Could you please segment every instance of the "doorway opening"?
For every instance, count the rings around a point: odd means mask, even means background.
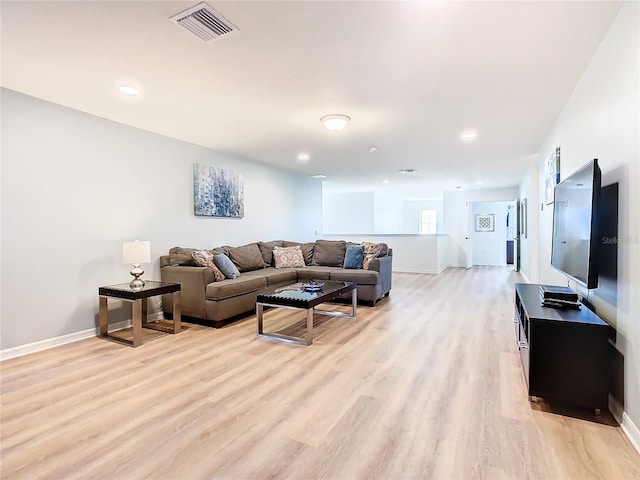
[[[469,233],[468,238],[471,244],[468,253],[467,265],[510,266],[517,271],[519,267],[519,260],[517,240],[518,224],[518,201],[502,201],[500,202],[474,202],[469,205]]]

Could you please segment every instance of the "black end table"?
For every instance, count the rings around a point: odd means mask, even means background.
[[[142,327],[174,334],[181,332],[181,284],[153,281],[145,281],[145,285],[140,289],[132,290],[128,283],[99,287],[99,321],[100,337],[120,343],[136,347],[142,344]],[[132,302],[133,320],[133,339],[129,340],[109,335],[108,330],[108,309],[107,302],[110,297]],[[147,298],[168,293],[173,294],[173,328],[169,328],[158,325],[152,325],[147,322]]]

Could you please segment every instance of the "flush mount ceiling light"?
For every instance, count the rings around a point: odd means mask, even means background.
[[[300,153],[297,158],[301,161],[308,161],[310,158],[310,154],[306,153]]]
[[[467,132],[463,132],[460,137],[463,141],[471,141],[476,139],[477,137],[477,132],[473,131],[465,131]]]
[[[326,175],[318,174],[314,175],[311,175],[312,178],[321,179],[326,178]]]
[[[417,173],[417,170],[412,168],[408,169],[403,169],[399,170],[400,173],[405,174],[413,174]]]
[[[140,94],[140,90],[134,87],[124,85],[126,86],[120,86],[119,89],[121,92],[127,95],[133,96],[137,96]]]
[[[349,116],[341,114],[331,114],[324,116],[320,119],[327,129],[331,131],[340,131],[344,129],[350,120]]]

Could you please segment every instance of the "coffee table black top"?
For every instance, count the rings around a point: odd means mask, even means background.
[[[303,283],[298,283],[290,285],[271,288],[257,295],[256,302],[275,306],[287,306],[307,309],[312,308],[319,304],[329,301],[345,293],[355,290],[357,284],[353,282],[321,281],[322,289],[320,290],[308,291],[303,289]]]
[[[139,289],[135,290],[131,288],[129,283],[125,283],[107,286],[99,287],[99,295],[130,300],[135,300],[163,294],[174,293],[181,290],[181,285],[178,283],[162,282],[156,281],[144,280],[145,285]]]

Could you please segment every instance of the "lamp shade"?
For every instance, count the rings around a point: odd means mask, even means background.
[[[339,131],[345,128],[347,124],[350,120],[349,116],[341,114],[332,114],[321,117],[321,121],[329,131]]]
[[[150,247],[150,241],[139,241],[129,241],[123,242],[122,256],[124,264],[128,264],[137,265],[151,262]]]

